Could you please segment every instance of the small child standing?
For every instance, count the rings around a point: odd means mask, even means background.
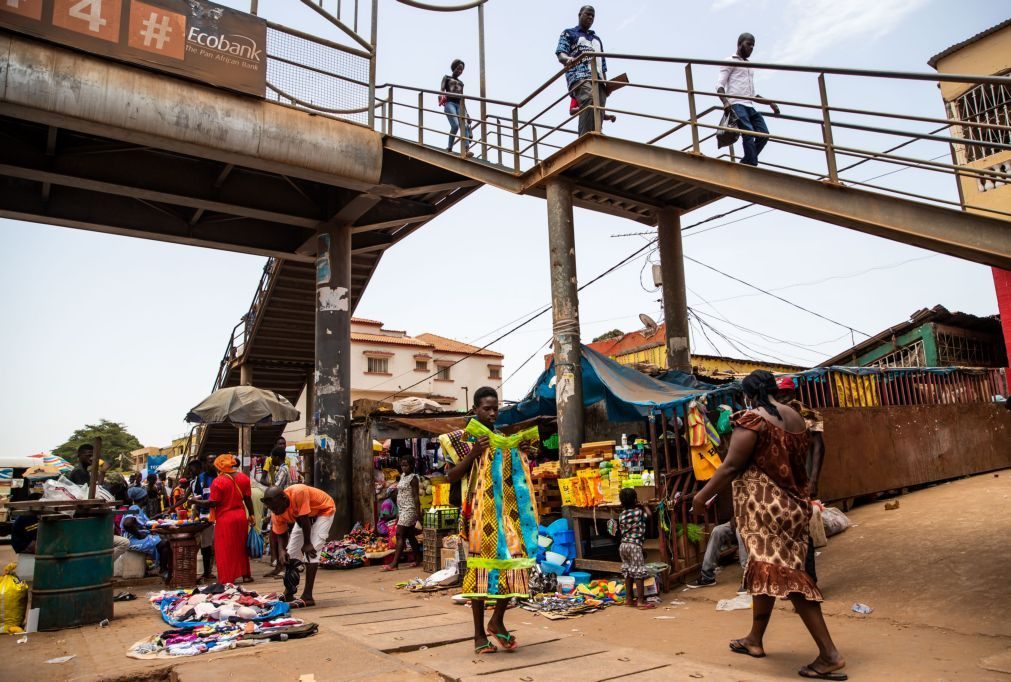
[[[637,495],[633,488],[624,488],[620,491],[619,498],[622,508],[618,521],[618,527],[620,535],[620,544],[619,551],[622,562],[622,572],[625,582],[625,597],[627,606],[635,606],[637,596],[639,609],[653,609],[656,605],[646,600],[644,582],[647,575],[644,557],[643,544],[646,528],[646,520],[650,512],[638,503]]]

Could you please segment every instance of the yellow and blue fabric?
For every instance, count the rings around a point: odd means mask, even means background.
[[[463,580],[462,596],[474,599],[504,599],[529,596],[528,571],[534,566],[537,549],[538,520],[526,458],[517,448],[523,442],[538,442],[539,436],[536,426],[508,437],[495,432],[472,419],[463,433],[475,440],[485,436],[489,437],[489,447],[474,464],[471,470],[467,497],[463,507],[461,534],[468,547],[467,571]]]

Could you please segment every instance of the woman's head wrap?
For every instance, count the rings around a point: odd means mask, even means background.
[[[225,474],[234,473],[238,464],[237,458],[230,454],[222,454],[215,458],[214,465],[220,473]]]
[[[134,502],[141,502],[147,498],[147,490],[143,487],[137,486],[133,486],[127,489],[127,497]]]

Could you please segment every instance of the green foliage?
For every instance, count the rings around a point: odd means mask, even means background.
[[[697,524],[691,523],[687,523],[687,537],[689,542],[696,544],[702,540],[703,534],[703,527]],[[684,525],[679,523],[677,526],[677,536],[680,537],[685,533]]]
[[[81,444],[94,442],[95,437],[101,436],[102,440],[102,458],[108,461],[122,466],[121,461],[122,456],[143,447],[139,440],[132,434],[127,431],[124,424],[103,419],[97,424],[89,424],[75,431],[66,442],[54,449],[52,453],[65,459],[73,464],[77,462],[77,449]]]
[[[620,337],[624,335],[624,332],[618,329],[613,329],[593,339],[593,343],[601,341]]]

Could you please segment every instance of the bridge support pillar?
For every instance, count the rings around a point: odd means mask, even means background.
[[[666,333],[666,356],[668,369],[692,372],[689,343],[689,328],[682,238],[679,212],[673,209],[664,209],[659,212],[658,229],[658,245],[662,282],[662,296]]]
[[[577,456],[583,441],[583,429],[584,423],[580,334],[572,195],[572,186],[564,180],[553,179],[548,181],[546,188],[546,201],[547,205],[553,328],[553,347],[556,377],[556,397],[560,461],[562,471],[566,476],[569,472],[568,460]]]
[[[351,486],[351,456],[349,444],[350,409],[350,334],[351,238],[350,226],[340,226],[320,231],[317,236],[315,346],[315,369],[313,378],[314,470],[315,486],[327,492],[334,500],[336,511],[330,537],[341,537],[351,529],[352,521]]]
[[[249,459],[251,456],[252,426],[242,426],[238,428],[238,451],[241,471],[248,474],[250,469],[250,464]],[[240,385],[249,386],[253,384],[253,367],[244,361],[240,366]]]

